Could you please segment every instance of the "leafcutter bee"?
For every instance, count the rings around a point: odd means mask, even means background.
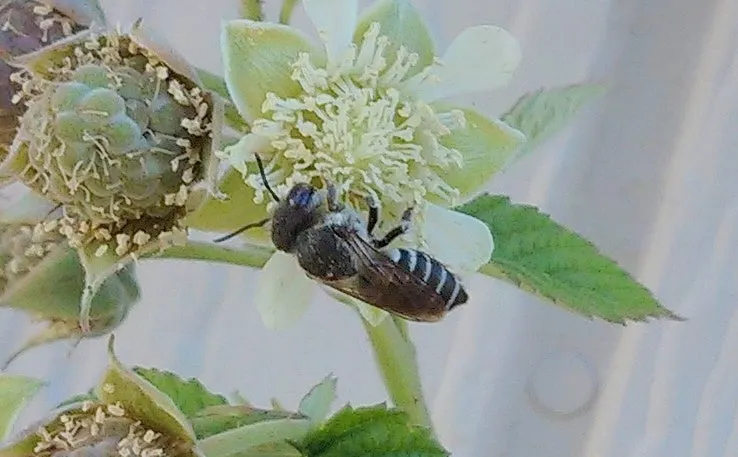
[[[368,222],[364,222],[356,211],[339,202],[335,186],[329,182],[324,193],[308,183],[299,183],[291,188],[284,200],[280,199],[269,185],[261,159],[257,154],[256,159],[265,188],[278,204],[271,217],[245,226],[214,241],[222,242],[248,229],[262,226],[271,220],[271,239],[277,249],[294,255],[307,276],[329,287],[411,321],[434,322],[444,317],[447,312],[459,305],[466,303],[468,296],[459,279],[440,261],[421,251],[405,248],[387,248],[391,242],[409,230],[412,210],[405,210],[400,225],[390,230],[381,238],[375,238],[372,234],[378,222],[379,212],[376,202],[368,198]]]

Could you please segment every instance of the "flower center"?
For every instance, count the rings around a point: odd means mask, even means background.
[[[315,67],[307,53],[302,53],[293,65],[292,79],[300,85],[302,92],[293,98],[282,98],[270,92],[262,106],[263,117],[253,123],[252,132],[268,140],[272,149],[258,152],[264,156],[269,180],[279,193],[284,193],[297,182],[311,182],[319,187],[326,180],[332,181],[354,207],[364,207],[366,196],[382,204],[384,215],[394,220],[407,208],[413,206],[422,214],[424,201],[430,198],[451,204],[460,192],[443,180],[443,171],[450,167],[463,165],[462,155],[457,150],[445,147],[440,139],[465,123],[461,111],[438,113],[427,103],[414,97],[409,89],[429,75],[428,68],[417,74],[411,72],[418,62],[418,55],[401,47],[388,60],[389,38],[379,35],[379,23],[374,23],[368,29],[360,45],[351,45],[342,61],[331,62],[324,68]],[[256,189],[257,202],[263,198],[263,185],[259,176],[255,174],[247,177],[247,182]]]

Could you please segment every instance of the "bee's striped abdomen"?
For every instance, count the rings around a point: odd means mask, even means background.
[[[387,253],[391,260],[405,270],[416,276],[429,286],[434,288],[436,292],[445,299],[447,311],[466,302],[469,297],[460,282],[445,266],[435,259],[423,252],[411,249],[397,248],[391,250]]]

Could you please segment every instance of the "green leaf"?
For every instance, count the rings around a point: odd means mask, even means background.
[[[203,439],[233,429],[260,422],[282,419],[307,419],[307,417],[299,413],[280,410],[266,410],[243,405],[219,405],[206,408],[190,419],[198,439]]]
[[[197,379],[193,378],[185,380],[174,373],[153,368],[134,367],[133,371],[137,374],[145,379],[170,398],[182,413],[189,417],[191,417],[208,407],[219,405],[226,405],[228,402],[224,396],[209,392]]]
[[[0,375],[0,442],[5,441],[7,439],[20,412],[44,385],[43,381],[31,377],[12,375]]]
[[[109,366],[102,379],[95,388],[95,394],[102,402],[111,403],[119,402],[129,416],[139,420],[148,427],[168,435],[173,439],[177,439],[194,444],[195,434],[190,424],[174,402],[166,395],[149,382],[129,368],[122,365],[115,355],[113,350],[114,338],[111,334],[108,345]]]
[[[512,204],[507,196],[493,196],[485,194],[458,208],[460,212],[476,217],[488,225],[495,240],[495,249],[489,263],[480,270],[487,275],[502,279],[561,306],[589,317],[595,316],[610,322],[624,324],[627,320],[642,321],[649,317],[682,320],[679,316],[659,304],[650,291],[639,283],[612,260],[601,254],[593,244],[577,234],[558,224],[532,206]]]
[[[259,421],[210,436],[198,442],[198,447],[206,456],[211,457],[243,456],[259,450],[262,446],[272,443],[284,443],[290,440],[301,440],[311,428],[311,421],[306,418],[283,418],[271,420]]]
[[[518,157],[532,150],[562,129],[588,102],[604,93],[606,88],[600,85],[580,84],[546,89],[541,89],[523,96],[515,104],[502,118],[506,124],[524,133],[527,137],[527,141],[518,153]]]
[[[330,375],[323,380],[323,381],[312,388],[302,399],[299,406],[298,411],[308,417],[314,422],[319,422],[323,420],[328,416],[331,405],[336,398],[337,379],[334,376]]]
[[[397,457],[423,457],[448,456],[449,454],[433,437],[429,429],[411,424],[407,415],[402,411],[395,409],[387,409],[385,405],[378,405],[369,407],[354,408],[347,406],[338,412],[320,428],[311,432],[301,441],[292,443],[307,457],[344,457],[348,456]]]

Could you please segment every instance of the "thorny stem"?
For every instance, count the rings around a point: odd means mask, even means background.
[[[294,9],[298,2],[298,0],[284,0],[280,11],[279,18],[279,22],[282,24],[289,24]]]
[[[415,347],[406,332],[406,323],[399,318],[387,317],[379,325],[374,326],[362,318],[363,324],[372,344],[376,361],[379,366],[385,386],[394,405],[407,413],[413,423],[433,429],[429,412],[424,398],[416,356]]]
[[[241,0],[241,15],[243,18],[255,21],[262,21],[264,18],[261,0]]]

